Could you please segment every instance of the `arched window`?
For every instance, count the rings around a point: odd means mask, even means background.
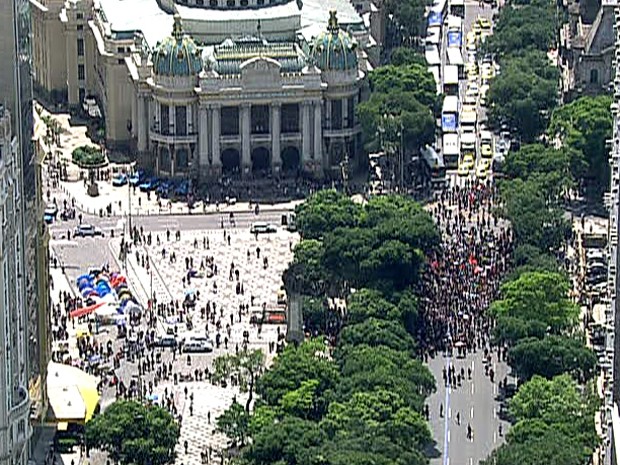
[[[593,69],[591,70],[590,71],[590,83],[593,84],[598,84],[599,78],[597,69]]]

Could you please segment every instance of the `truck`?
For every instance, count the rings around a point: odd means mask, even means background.
[[[460,141],[458,133],[449,133],[443,135],[443,157],[446,168],[455,168],[458,166],[458,162],[460,151]]]

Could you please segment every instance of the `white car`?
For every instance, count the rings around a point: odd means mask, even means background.
[[[479,94],[479,89],[478,85],[474,82],[469,81],[471,82],[468,82],[466,91],[466,95],[470,95],[476,98]]]
[[[277,232],[277,228],[275,226],[265,222],[256,222],[251,225],[250,231],[252,234],[273,233]]]
[[[84,237],[88,237],[88,236],[92,237],[99,236],[103,237],[104,235],[102,230],[98,227],[88,224],[81,224],[75,228],[74,232],[74,236]]]

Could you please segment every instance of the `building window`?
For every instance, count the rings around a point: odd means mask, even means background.
[[[82,38],[78,38],[77,41],[77,53],[79,57],[84,56],[84,39]]]
[[[77,19],[79,20],[83,20],[84,18],[84,17],[83,13],[79,12],[78,12],[76,16]]]
[[[251,134],[269,134],[270,111],[270,107],[267,105],[253,105],[251,108]]]
[[[161,134],[166,135],[170,134],[170,121],[169,106],[165,104],[160,104],[161,127]]]
[[[199,6],[204,6],[204,0],[196,0],[196,5]]]
[[[221,107],[221,136],[239,136],[239,107]]]
[[[209,3],[211,7],[217,7],[218,5],[218,0],[210,0],[210,3]]]
[[[338,99],[334,99],[336,100],[331,100],[331,129],[342,129],[342,100]]]
[[[78,64],[78,80],[84,80],[85,78],[85,68],[83,64]]]
[[[79,102],[82,103],[83,103],[85,99],[86,93],[84,88],[79,88]]]
[[[263,0],[257,0],[256,3],[256,4],[260,6],[263,5],[264,5],[265,1]]]
[[[347,100],[347,116],[346,127],[349,128],[353,128],[355,124],[355,112],[354,97],[349,97]]]
[[[246,7],[244,6],[248,6],[248,0],[240,0],[240,5]]]
[[[175,106],[175,125],[176,135],[187,135],[187,106]]]
[[[590,70],[590,84],[598,84],[598,71],[597,69],[594,69]]]
[[[235,0],[227,0],[226,4],[227,4],[228,7],[235,7],[236,5],[236,4]]]
[[[281,108],[281,133],[298,133],[300,124],[300,109],[298,104],[283,104]]]
[[[77,31],[83,31],[84,29],[84,25],[82,24],[78,24],[77,27]]]

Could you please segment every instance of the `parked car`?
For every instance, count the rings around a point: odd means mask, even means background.
[[[57,213],[58,213],[58,209],[56,205],[52,203],[51,203],[47,205],[44,213],[45,215],[49,215],[55,217],[56,217]]]
[[[275,226],[265,222],[256,222],[251,225],[250,232],[253,234],[269,233],[273,233],[277,232],[277,228]]]
[[[116,187],[124,186],[128,183],[128,179],[126,175],[121,173],[121,174],[116,175],[112,180],[112,185]]]
[[[155,346],[160,347],[176,347],[178,344],[177,339],[172,335],[165,335],[167,336],[162,336],[157,338],[155,341]]]
[[[145,180],[139,186],[140,191],[145,192],[149,192],[155,190],[158,186],[160,181],[157,178],[153,177]]]
[[[74,232],[74,236],[84,237],[91,236],[89,237],[99,236],[103,237],[104,235],[103,231],[99,228],[89,224],[81,224],[75,228]]]
[[[182,350],[186,353],[194,352],[193,353],[209,352],[213,352],[213,344],[208,338],[204,337],[193,337],[184,342]]]

